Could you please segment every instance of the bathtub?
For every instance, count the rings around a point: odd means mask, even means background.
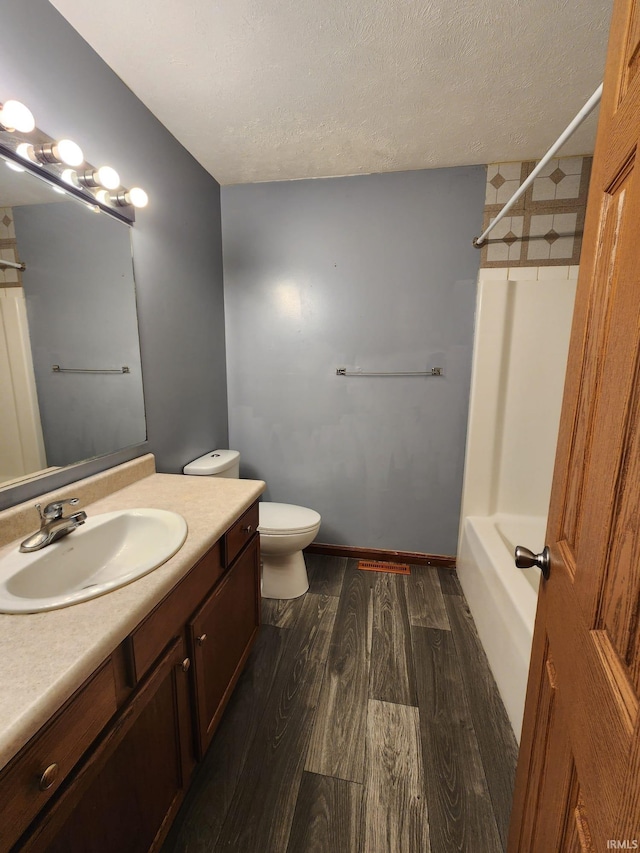
[[[516,737],[520,738],[540,574],[537,568],[518,570],[514,563],[514,550],[517,543],[538,552],[544,547],[546,517],[500,514],[489,516],[469,516],[464,519],[457,564],[458,575],[492,671]]]

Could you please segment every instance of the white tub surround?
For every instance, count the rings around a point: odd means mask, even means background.
[[[513,550],[517,543],[537,551],[542,549],[550,494],[576,282],[575,270],[571,267],[481,269],[478,293],[474,355],[458,555],[458,575],[517,738],[520,734],[537,597],[537,569],[522,571],[515,568]]]
[[[514,565],[512,541],[531,543],[531,548],[542,548],[547,519],[499,514],[494,516],[469,516],[464,521],[457,562],[459,578],[464,578],[463,589],[513,729],[518,739],[521,729],[540,575],[538,569],[517,570]],[[508,539],[504,532],[505,528],[509,530]]]
[[[153,457],[148,455],[41,497],[43,502],[70,496],[80,496],[82,509],[90,516],[115,510],[143,507],[171,510],[183,516],[188,526],[187,538],[179,551],[164,564],[134,582],[100,597],[59,610],[35,614],[0,615],[0,658],[3,662],[0,678],[0,770],[195,564],[264,490],[266,484],[257,480],[232,480],[156,474]],[[38,526],[33,501],[0,513],[0,557],[19,544],[19,540]]]

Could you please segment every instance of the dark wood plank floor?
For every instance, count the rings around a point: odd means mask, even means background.
[[[367,704],[371,646],[372,606],[372,584],[374,580],[371,573],[357,570],[355,561],[349,561],[338,600],[336,624],[329,651],[305,769],[312,772],[360,783],[364,781]],[[318,560],[308,559],[311,565],[318,566]]]
[[[412,566],[410,576],[357,571],[356,560],[308,554],[310,589],[306,595],[290,602],[263,601],[263,628],[213,741],[163,849],[163,853],[453,853],[502,853],[506,840],[517,747],[454,571]]]

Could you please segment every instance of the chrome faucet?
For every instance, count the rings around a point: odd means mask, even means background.
[[[75,507],[79,502],[79,498],[71,498],[53,502],[49,504],[42,511],[40,503],[35,505],[38,511],[41,523],[40,529],[22,542],[19,549],[22,552],[32,552],[43,548],[74,531],[79,526],[85,522],[87,516],[84,511],[78,511],[64,517],[64,505],[68,504]]]

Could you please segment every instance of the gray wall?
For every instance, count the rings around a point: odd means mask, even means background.
[[[476,281],[480,257],[471,244],[481,220],[485,186],[483,166],[332,179],[222,187],[230,445],[242,452],[242,474],[266,479],[269,499],[309,506],[321,512],[323,523],[318,542],[454,555],[456,549],[470,378]],[[334,375],[338,366],[386,371],[444,367],[445,378],[344,378]]]
[[[150,197],[149,208],[139,212],[133,231],[133,242],[149,447],[156,455],[159,471],[178,472],[185,463],[213,446],[227,443],[227,423],[219,185],[204,171],[46,0],[6,0],[1,7],[3,46],[0,55],[0,101],[13,97],[25,102],[33,111],[39,127],[53,137],[69,136],[81,145],[89,162],[114,165],[126,186],[144,186]]]
[[[38,399],[48,466],[63,466],[143,442],[146,436],[144,405],[129,227],[110,217],[91,213],[75,200],[70,202],[15,206],[13,211],[20,256],[29,260],[23,278]],[[76,369],[129,367],[127,374],[56,373],[51,370],[54,364]]]

